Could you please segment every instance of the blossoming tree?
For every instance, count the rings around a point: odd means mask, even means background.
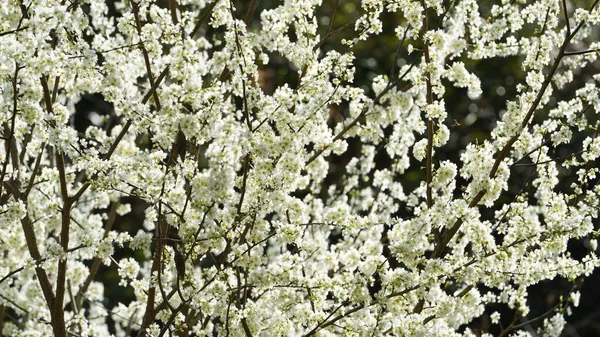
[[[564,327],[565,317],[580,299],[575,282],[598,267],[594,226],[600,204],[596,161],[600,155],[599,118],[600,101],[594,64],[598,48],[599,1],[554,0],[481,2],[466,0],[259,1],[219,0],[126,0],[107,3],[103,0],[8,0],[0,5],[0,115],[2,142],[0,164],[0,330],[6,336],[488,336],[558,336]],[[448,92],[466,92],[476,105],[486,97],[474,64],[489,59],[518,59],[525,79],[495,112],[503,112],[488,138],[457,147],[451,139],[464,112],[447,109]],[[355,83],[356,49],[384,33],[395,32],[391,67],[373,78],[369,89]],[[550,312],[536,318],[529,314],[528,287],[560,276],[575,283]],[[81,130],[74,126],[75,106],[85,95],[96,95],[112,106],[109,114],[88,115],[93,123]],[[146,203],[143,225],[131,234],[114,221],[132,210],[127,200]],[[274,84],[265,79],[265,70],[279,68],[294,74],[294,79]],[[105,299],[105,288],[131,288],[134,300]],[[568,240],[587,240],[588,252],[577,259],[567,252]],[[117,267],[119,279],[113,285],[98,276],[103,265]],[[355,19],[336,20],[337,11],[345,3],[356,4]],[[485,314],[491,322],[482,332],[471,324]],[[419,181],[407,185],[407,172],[415,173]],[[572,151],[559,158],[559,149]]]

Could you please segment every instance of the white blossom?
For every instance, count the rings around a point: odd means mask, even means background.
[[[600,187],[596,184],[600,143],[596,113],[600,107],[596,68],[600,11],[567,1],[366,0],[340,3],[317,0],[288,0],[263,4],[226,0],[135,0],[37,1],[8,1],[0,7],[0,224],[0,315],[0,336],[123,336],[138,332],[140,336],[195,334],[199,336],[492,336],[464,327],[489,315],[490,331],[504,330],[505,311],[526,322],[532,318],[531,286],[560,277],[572,282],[590,275],[600,263],[596,253]],[[518,325],[512,336],[558,336],[585,297],[575,288],[533,328]],[[499,78],[511,71],[515,77],[495,89],[486,62],[498,67]],[[568,243],[581,239],[589,250],[584,257],[571,257]],[[123,287],[127,297],[114,296],[114,287]],[[374,61],[380,50],[397,52]],[[82,111],[87,99],[93,101],[93,111]],[[487,129],[476,122],[494,121]]]

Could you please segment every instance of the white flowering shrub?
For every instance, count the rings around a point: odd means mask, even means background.
[[[559,336],[580,297],[576,284],[600,264],[595,252],[600,188],[598,178],[600,96],[597,72],[599,1],[551,0],[526,1],[426,0],[298,1],[216,0],[5,0],[0,7],[0,180],[0,334],[4,336],[488,336]],[[492,93],[483,90],[476,64],[490,59],[519,65],[523,76],[494,113],[501,115],[485,139],[465,138],[464,111],[453,111],[448,103],[457,92],[472,102],[471,119],[477,118],[478,108]],[[374,75],[369,88],[357,83],[355,51],[366,43],[377,43],[384,32],[395,33],[391,68]],[[532,285],[559,278],[574,282],[573,292],[564,293],[547,314],[532,316],[529,294]],[[112,108],[110,114],[88,113],[89,125],[75,127],[81,97],[94,97]],[[141,206],[144,222],[131,232],[119,222]],[[574,239],[588,242],[585,256],[572,257],[566,244]],[[354,6],[355,19],[335,20],[337,11],[345,4]],[[284,81],[269,80],[269,71],[292,74]],[[125,287],[130,297],[106,295]],[[489,325],[478,328],[473,323],[488,316]],[[114,278],[101,277],[109,269]]]

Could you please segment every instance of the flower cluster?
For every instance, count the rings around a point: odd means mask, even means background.
[[[533,336],[529,321],[542,336],[559,336],[580,298],[577,283],[600,265],[596,241],[600,200],[597,160],[600,156],[598,75],[582,77],[596,67],[599,14],[597,3],[581,9],[576,1],[372,0],[343,3],[315,0],[292,1],[92,0],[56,1],[17,0],[0,5],[0,255],[0,336],[167,336]],[[472,138],[461,124],[464,111],[454,111],[455,93],[466,96],[474,120],[486,113],[483,103],[493,95],[485,89],[478,65],[490,60],[508,61],[519,58],[521,77],[496,113],[499,117],[484,139]],[[528,287],[558,277],[574,283],[574,289],[560,298],[553,311],[531,320]],[[389,69],[372,68],[370,86],[362,84],[360,66],[378,61],[362,59],[361,47],[394,42]],[[581,258],[572,257],[567,248],[569,240],[586,241],[588,250]],[[471,323],[484,318],[490,322],[487,332],[475,331]],[[96,103],[90,112],[80,108],[87,99]],[[113,295],[124,288],[128,298]]]

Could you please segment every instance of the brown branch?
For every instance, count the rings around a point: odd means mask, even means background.
[[[566,29],[566,34],[568,37],[571,33],[571,29],[570,25],[569,20],[567,9],[567,5],[565,0],[562,0],[563,10],[564,17],[567,30]]]
[[[241,188],[239,201],[237,207],[237,213],[238,217],[241,216],[241,212],[245,194],[246,190],[247,181],[248,175],[250,155],[246,154],[244,161],[242,186]]]
[[[162,337],[169,329],[172,325],[176,318],[178,313],[182,310],[184,303],[181,304],[181,305],[176,308],[173,308],[172,312],[168,320],[164,325],[161,330],[158,336],[158,337]]]
[[[6,31],[0,32],[0,37],[3,36],[15,33],[29,28],[29,26],[23,26],[18,28]]]
[[[155,82],[151,67],[150,60],[148,53],[143,43],[140,43],[140,49],[142,52],[148,77],[151,87],[154,87]],[[132,13],[133,11],[137,31],[141,40],[142,37],[142,26],[141,21],[139,15],[139,4],[135,1],[131,0]],[[160,101],[158,95],[155,90],[153,93],[154,102],[157,110],[161,111],[161,106]]]
[[[91,284],[95,277],[98,271],[102,261],[100,258],[96,257],[93,262],[88,275],[75,296],[75,302],[76,303],[72,304],[78,308],[82,307],[83,296]],[[116,202],[112,204],[108,214],[108,218],[106,221],[106,226],[104,232],[103,238],[106,238],[112,227],[116,218],[116,211],[120,203],[116,203]]]
[[[61,310],[56,313],[54,309],[55,297],[50,281],[46,272],[40,264],[36,262],[35,270],[38,281],[42,290],[43,295],[51,315],[52,328],[55,336],[66,337],[66,328],[64,320],[64,312]],[[42,260],[37,243],[35,231],[31,220],[27,214],[21,221],[23,231],[30,254],[34,261],[40,261]]]
[[[51,99],[51,101],[53,104],[56,100],[57,95],[59,86],[60,78],[60,76],[56,76],[55,79],[54,83],[53,88]]]
[[[158,239],[155,246],[151,268],[151,275],[159,274],[161,271],[163,249],[166,239],[169,227],[162,210],[163,203],[159,202],[157,211],[158,219],[155,234]],[[142,337],[146,336],[146,330],[153,322],[157,312],[155,305],[156,299],[156,286],[149,284],[149,288],[147,292],[147,297],[146,306],[141,326],[137,336]],[[168,173],[169,167],[174,161],[175,158],[168,158],[164,174],[165,178],[162,183],[161,190],[157,200],[161,200],[166,190],[166,176]],[[173,155],[173,151],[171,151],[170,157]],[[169,301],[165,297],[164,301]],[[168,305],[169,307],[169,303],[163,302]]]
[[[344,302],[336,308],[324,319],[322,323],[319,324],[314,328],[302,337],[308,337],[313,335],[320,330],[329,326],[333,324],[342,318],[346,316],[362,309],[366,306],[362,305],[359,305],[356,307],[341,315],[339,315],[334,318],[330,320],[329,319],[338,311],[344,306]]]
[[[259,0],[252,0],[248,8],[244,21],[247,25],[249,25],[253,17],[255,11],[258,5]]]
[[[355,18],[349,21],[342,26],[333,31],[328,33],[313,47],[313,51],[315,51],[319,49],[322,45],[324,45],[329,38],[343,31],[354,24],[358,18],[358,17]]]
[[[566,52],[565,51],[564,56],[569,56],[582,55],[590,53],[599,53],[599,51],[595,49],[587,49],[589,50],[575,51]]]
[[[406,40],[407,34],[410,26],[408,24],[404,30],[403,35],[398,45],[393,59],[393,63],[388,77],[390,82],[393,78],[397,77],[394,75],[396,70],[398,59],[401,49],[404,44]]]
[[[177,11],[178,3],[177,5],[177,0],[168,0],[168,6],[170,11],[172,22],[175,25],[179,24],[178,23]]]
[[[63,202],[61,214],[61,221],[60,244],[65,252],[68,248],[70,229],[70,222],[71,204],[69,200],[66,181],[66,175],[64,163],[64,155],[60,152],[57,157],[57,164],[61,188],[61,194]],[[56,292],[56,299],[53,310],[58,311],[64,311],[63,307],[65,290],[66,275],[67,263],[66,259],[59,259],[58,266]]]
[[[213,0],[210,4],[206,10],[201,16],[195,26],[190,33],[189,36],[193,38],[194,36],[198,31],[201,27],[204,22],[210,15],[212,11],[216,5],[220,0]]]
[[[66,336],[66,330],[64,318],[64,300],[66,280],[66,275],[67,263],[66,259],[59,259],[56,283],[56,290],[54,300],[49,308],[51,312],[52,320],[52,325],[55,330],[55,335],[58,332]],[[59,172],[61,198],[63,202],[61,214],[61,222],[60,245],[65,252],[68,248],[70,228],[70,219],[71,203],[68,194],[64,156],[64,152],[59,152],[57,155],[56,165]],[[43,91],[43,96],[45,101],[46,109],[50,115],[53,113],[53,104],[51,95],[46,78],[43,74],[40,79]]]
[[[433,166],[433,146],[434,126],[433,121],[430,117],[427,121],[427,135],[426,158],[426,176],[427,182],[426,191],[427,205],[430,209],[433,205],[432,188]],[[428,11],[424,0],[421,0],[421,4],[423,8],[423,17],[421,35],[424,41],[423,51],[426,67],[430,64],[431,61],[429,51],[429,43],[425,35],[428,29]],[[433,103],[433,96],[431,80],[431,75],[427,70],[426,75],[426,101],[429,106]]]
[[[162,81],[166,76],[169,70],[169,66],[167,65],[159,75],[156,79],[155,83],[153,84],[147,93],[146,93],[141,102],[142,104],[146,104],[152,96],[156,94],[156,92]]]
[[[331,13],[329,17],[330,18],[329,21],[326,31],[325,36],[330,36],[331,31],[333,24],[335,16],[339,2],[339,0],[336,0]]]
[[[4,183],[4,179],[6,174],[9,160],[13,161],[13,166],[18,167],[18,159],[15,163],[15,157],[18,157],[16,146],[13,146],[16,141],[14,138],[14,133],[18,108],[18,73],[21,68],[20,68],[19,64],[15,62],[15,72],[12,80],[13,98],[13,112],[10,123],[10,128],[5,122],[4,127],[4,132],[7,133],[5,141],[5,153],[6,157],[3,163],[2,170],[0,177],[0,195],[2,195],[2,188]]]
[[[118,50],[131,48],[135,47],[139,47],[141,43],[145,42],[143,40],[138,42],[108,49],[104,50],[94,50],[95,53],[102,54],[107,53]],[[73,55],[68,57],[70,58],[68,59],[74,59],[86,57],[85,55]]]
[[[156,312],[155,308],[156,292],[156,287],[150,284],[147,293],[147,298],[145,311],[143,317],[142,323],[137,335],[138,337],[142,337],[146,336],[146,329],[151,325],[155,318]],[[159,239],[157,242],[154,253],[151,269],[151,274],[157,273],[160,268],[162,257],[162,252],[164,240]],[[164,225],[164,217],[160,216],[158,225],[159,229],[161,233]]]
[[[158,239],[155,248],[151,269],[151,274],[157,273],[160,279],[162,260],[162,256],[163,250],[169,229],[169,224],[166,220],[162,210],[163,202],[158,202],[158,222],[156,230],[156,235]],[[156,286],[150,285],[148,286],[146,306],[141,326],[137,336],[142,337],[146,336],[146,330],[154,320],[157,312],[155,304],[156,300]],[[166,191],[166,176],[169,172],[169,168],[175,164],[176,160],[175,156],[177,145],[178,144],[174,143],[165,164],[165,179],[163,180],[161,190],[157,200],[162,200],[163,196]],[[168,66],[157,79],[157,83],[152,83],[152,88],[155,88],[166,75],[168,70]],[[163,303],[170,307],[168,302],[168,298],[164,298]],[[164,291],[161,284],[159,284],[162,295],[165,296]],[[156,92],[155,89],[150,91]]]

